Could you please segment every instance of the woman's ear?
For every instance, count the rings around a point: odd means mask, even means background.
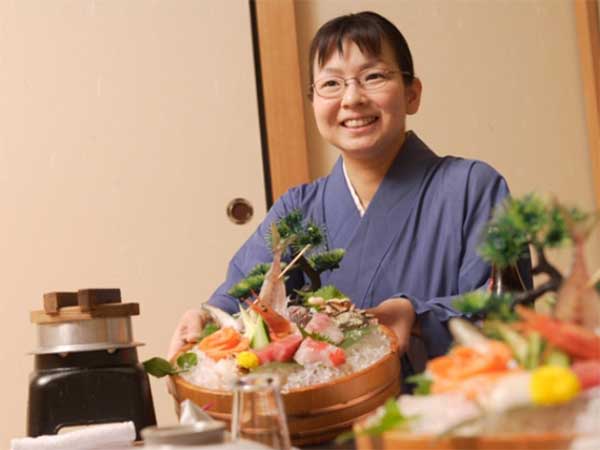
[[[410,85],[405,86],[406,108],[406,113],[410,115],[415,114],[419,109],[422,91],[422,84],[419,78],[415,77]]]

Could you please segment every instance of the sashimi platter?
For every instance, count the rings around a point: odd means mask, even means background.
[[[275,374],[279,380],[292,443],[296,445],[323,442],[350,428],[354,420],[371,412],[400,391],[400,366],[395,335],[365,311],[357,309],[347,297],[334,286],[320,286],[320,273],[337,268],[344,254],[342,249],[318,252],[324,245],[324,235],[318,226],[305,220],[299,212],[294,212],[272,225],[270,234],[264,238],[272,248],[273,262],[258,265],[227,294],[239,300],[239,311],[232,315],[209,305],[202,305],[208,319],[196,344],[189,346],[164,368],[163,372],[172,376],[179,400],[188,399],[205,408],[214,418],[227,421],[231,419],[232,397],[231,389],[236,379],[247,374],[260,373]],[[286,278],[296,270],[302,272],[302,278],[309,280],[301,289],[286,290]],[[156,361],[145,362],[146,370],[156,372]],[[287,255],[288,264],[281,260]]]
[[[414,394],[390,399],[371,416],[358,422],[354,428],[359,449],[458,449],[463,450],[484,449],[597,450],[600,445],[600,270],[590,276],[584,256],[584,243],[591,233],[598,216],[563,207],[554,200],[547,203],[534,196],[508,200],[490,222],[480,252],[495,265],[512,264],[518,259],[523,244],[529,244],[537,254],[537,263],[532,272],[546,274],[548,278],[534,289],[508,293],[478,291],[465,294],[454,301],[455,308],[465,313],[472,320],[450,319],[449,328],[455,340],[448,354],[430,360],[424,373],[408,378],[416,386]],[[557,246],[564,242],[572,243],[573,257],[570,273],[564,277],[546,258],[544,249]]]

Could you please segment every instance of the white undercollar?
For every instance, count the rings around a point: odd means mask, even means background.
[[[348,176],[345,165],[344,161],[342,159],[342,167],[344,176],[349,190],[361,218],[365,214],[365,209],[362,204],[360,199],[357,194]]]

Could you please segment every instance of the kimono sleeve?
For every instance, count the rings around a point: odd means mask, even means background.
[[[484,227],[490,218],[494,209],[509,193],[508,187],[503,177],[492,168],[484,163],[473,161],[469,169],[462,199],[462,230],[456,232],[461,234],[462,250],[461,262],[456,274],[447,274],[457,277],[458,292],[453,295],[442,296],[433,298],[420,298],[408,292],[399,292],[393,297],[404,297],[410,300],[415,310],[421,329],[421,333],[429,358],[445,354],[452,340],[446,324],[449,319],[461,314],[452,307],[453,300],[460,294],[485,287],[491,274],[491,267],[479,255],[477,249],[480,243]],[[530,260],[520,265],[526,284],[531,285]]]

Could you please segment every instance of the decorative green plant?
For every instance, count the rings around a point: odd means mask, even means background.
[[[538,262],[532,269],[532,275],[546,274],[548,279],[537,287],[523,292],[508,293],[499,297],[496,293],[479,292],[466,294],[455,301],[454,306],[462,312],[485,316],[490,315],[509,319],[514,304],[530,304],[543,295],[549,292],[557,292],[563,283],[564,278],[560,271],[546,257],[546,249],[556,248],[579,239],[579,246],[585,240],[597,222],[598,214],[585,213],[576,208],[567,208],[555,199],[545,200],[533,194],[528,194],[521,198],[508,198],[495,212],[493,217],[485,228],[479,251],[483,259],[499,270],[510,268],[516,269],[519,259],[525,256],[530,248],[534,251]],[[575,258],[583,258],[575,251]]]
[[[510,266],[514,267],[528,247],[532,248],[537,257],[537,265],[532,268],[532,275],[547,274],[549,279],[538,287],[515,295],[514,303],[530,303],[547,292],[556,292],[562,283],[563,275],[546,257],[545,249],[559,247],[572,240],[571,234],[575,227],[586,227],[588,234],[594,225],[597,217],[583,212],[576,208],[567,208],[555,200],[545,201],[532,193],[520,198],[508,198],[497,211],[485,230],[484,239],[479,249],[483,258],[497,268],[502,269]]]
[[[275,223],[275,232],[270,232],[265,238],[271,248],[281,244],[284,248],[283,255],[291,262],[287,264],[282,262],[282,273],[289,273],[294,271],[301,270],[309,280],[309,284],[303,287],[300,291],[317,291],[321,286],[320,274],[325,271],[337,269],[345,253],[344,249],[319,250],[327,246],[324,229],[310,220],[305,220],[301,211],[295,210]],[[271,263],[260,263],[251,270],[246,277],[229,290],[228,294],[241,300],[251,297],[254,293],[258,293],[271,266]]]

